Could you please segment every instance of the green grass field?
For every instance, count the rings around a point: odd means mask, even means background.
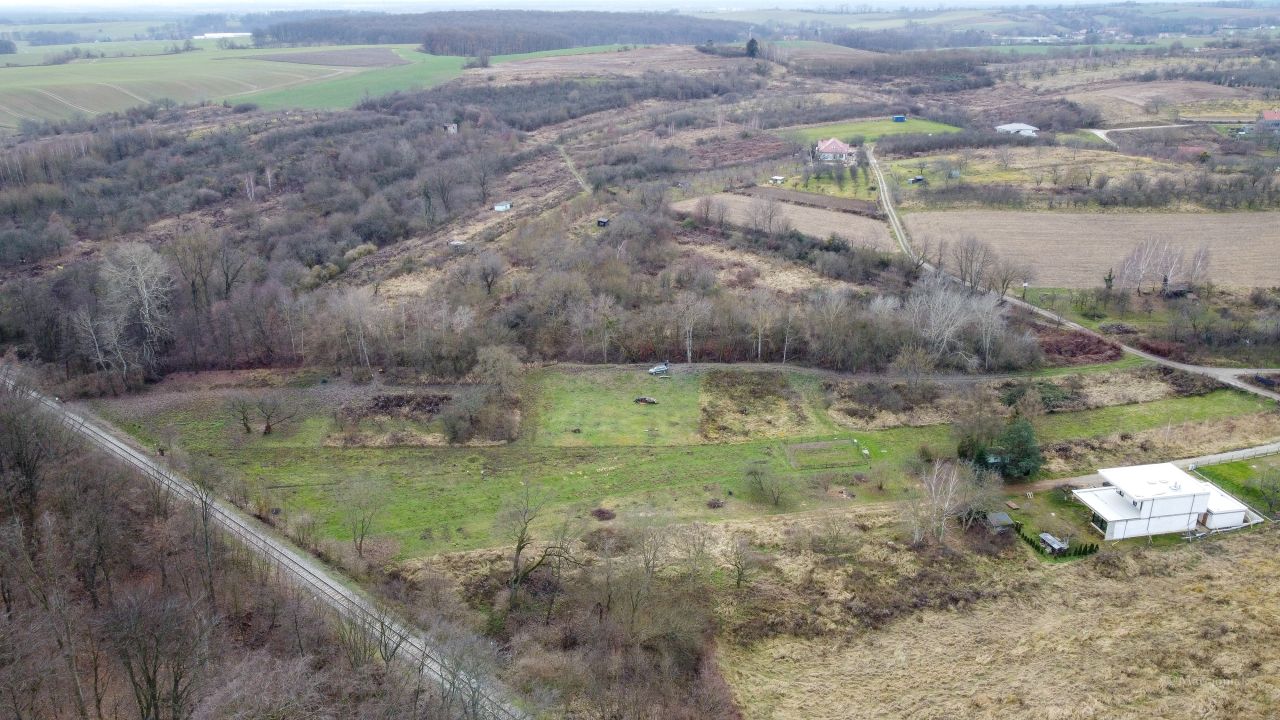
[[[1260,493],[1250,483],[1265,469],[1280,468],[1280,454],[1239,461],[1199,467],[1197,472],[1217,484],[1224,490],[1232,494],[1245,503],[1262,512],[1266,511],[1266,504]]]
[[[493,518],[527,479],[546,500],[549,519],[567,512],[585,519],[592,507],[611,507],[623,522],[655,517],[673,521],[718,520],[904,498],[912,486],[901,468],[925,446],[936,456],[952,453],[951,429],[945,425],[856,432],[837,425],[826,412],[821,375],[799,370],[780,370],[781,396],[789,399],[793,422],[752,426],[753,433],[726,441],[708,441],[700,431],[709,408],[725,413],[724,399],[707,397],[712,370],[676,372],[671,380],[652,379],[642,368],[550,368],[538,371],[529,378],[522,438],[508,445],[467,447],[345,447],[336,445],[332,409],[308,401],[308,390],[293,390],[306,416],[273,436],[245,435],[217,398],[190,396],[160,408],[107,399],[96,403],[97,410],[152,446],[161,427],[173,427],[186,451],[214,459],[247,482],[269,506],[283,508],[286,517],[307,512],[320,520],[326,537],[347,538],[338,509],[344,489],[358,482],[385,487],[387,505],[375,528],[378,537],[394,542],[394,552],[402,557],[489,546],[495,542]],[[1247,415],[1263,409],[1260,401],[1232,390],[1207,395],[1047,416],[1040,421],[1042,443],[1156,428],[1193,420]],[[770,471],[792,479],[794,490],[785,506],[776,508],[753,499],[743,474],[750,463],[763,463]],[[813,489],[816,476],[850,488],[852,501]],[[767,402],[741,414],[747,420],[769,415]],[[632,400],[641,394],[659,399],[659,405],[637,405]],[[853,483],[855,472],[875,479],[878,483]],[[724,508],[708,508],[711,498],[726,500]]]
[[[906,122],[898,123],[889,118],[878,120],[871,120],[829,123],[799,128],[782,128],[774,131],[778,134],[801,143],[813,143],[819,140],[833,137],[845,140],[859,136],[870,142],[886,135],[913,133],[942,133],[959,132],[960,128],[945,124],[916,118],[908,118]]]
[[[351,46],[232,50],[218,50],[214,41],[197,41],[200,51],[162,55],[172,42],[147,41],[80,45],[84,49],[107,53],[108,57],[55,65],[37,65],[45,56],[73,46],[29,48],[0,62],[23,62],[23,67],[0,67],[0,130],[15,130],[23,120],[48,120],[122,110],[164,98],[184,103],[206,101],[253,102],[266,109],[290,108],[336,109],[350,107],[364,97],[434,86],[460,75],[465,58],[422,54],[409,45]],[[262,60],[260,56],[356,49],[364,47],[389,48],[408,64],[379,67],[345,67]],[[612,51],[618,46],[601,46],[492,58],[494,63],[509,62],[527,57]],[[128,56],[113,57],[118,52]]]

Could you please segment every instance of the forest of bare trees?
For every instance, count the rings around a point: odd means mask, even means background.
[[[0,555],[0,712],[9,717],[37,720],[57,718],[166,720],[241,717],[334,717],[444,719],[466,717],[472,702],[466,687],[440,688],[395,658],[394,648],[378,646],[376,630],[343,621],[277,576],[273,567],[222,536],[202,507],[171,496],[125,466],[106,461],[37,409],[33,399],[0,390]],[[476,669],[493,657],[485,644],[451,628],[448,618],[428,613],[435,640],[457,658],[474,657]],[[216,468],[180,454],[168,457],[211,494],[225,491]]]

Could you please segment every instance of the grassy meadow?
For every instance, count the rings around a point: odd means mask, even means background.
[[[784,128],[774,131],[779,135],[803,143],[813,143],[819,140],[833,137],[847,141],[856,137],[861,137],[868,141],[873,141],[887,135],[914,133],[940,133],[959,132],[960,128],[945,124],[917,118],[908,118],[906,122],[894,122],[891,117],[881,119],[827,123],[795,128]]]
[[[729,368],[678,368],[671,379],[652,378],[640,367],[553,367],[533,372],[527,379],[520,439],[507,445],[445,446],[437,422],[365,417],[357,431],[338,428],[334,385],[281,389],[301,411],[299,419],[270,436],[243,433],[218,392],[163,392],[95,403],[96,410],[151,446],[171,427],[180,446],[193,455],[211,458],[245,482],[267,508],[280,508],[287,518],[306,513],[318,519],[325,537],[348,538],[340,513],[341,498],[354,484],[369,483],[381,489],[386,505],[374,532],[392,556],[407,557],[490,546],[496,542],[492,518],[528,479],[546,501],[548,524],[567,513],[587,520],[589,510],[607,506],[626,523],[660,517],[663,521],[726,520],[902,499],[913,490],[902,468],[926,446],[936,456],[952,452],[950,428],[945,425],[855,431],[828,410],[822,374],[801,370],[746,371]],[[1225,389],[1198,397],[1169,399],[1046,416],[1039,423],[1042,444],[1245,416],[1265,410],[1259,400]],[[786,501],[776,507],[756,498],[744,477],[746,467],[757,463],[792,486]],[[405,392],[409,389],[366,387],[362,392]],[[658,400],[657,406],[634,403],[641,394]],[[1081,466],[1064,474],[1092,473],[1093,466]],[[723,508],[708,507],[713,498],[724,502]]]

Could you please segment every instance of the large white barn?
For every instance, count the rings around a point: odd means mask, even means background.
[[[1246,505],[1214,485],[1194,477],[1170,463],[1103,469],[1098,472],[1107,483],[1101,487],[1075,490],[1074,495],[1092,511],[1091,524],[1109,540],[1165,534],[1194,532],[1201,526],[1207,531],[1223,530],[1250,524],[1261,520]]]

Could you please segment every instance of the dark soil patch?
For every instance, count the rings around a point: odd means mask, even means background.
[[[703,393],[710,399],[702,404],[700,419],[700,432],[705,438],[746,437],[754,431],[780,427],[788,423],[799,424],[806,420],[799,396],[790,388],[786,375],[775,371],[741,371],[713,370],[704,377]]]
[[[874,419],[881,412],[904,412],[932,404],[940,398],[942,394],[940,385],[928,382],[907,383],[903,382],[893,383],[874,381],[862,383],[828,383],[826,387],[827,391],[853,404],[841,409],[846,415],[864,420]]]
[[[1223,388],[1223,385],[1213,378],[1203,375],[1186,372],[1172,368],[1161,366],[1143,370],[1155,375],[1170,386],[1177,397],[1187,397],[1204,395]]]
[[[1047,363],[1054,366],[1095,364],[1119,360],[1124,354],[1119,345],[1102,338],[1082,332],[1051,329],[1038,325],[1034,330]]]
[[[439,414],[442,410],[453,398],[447,394],[398,394],[394,395],[379,395],[372,398],[367,407],[369,414],[398,415],[420,418],[429,418]]]

